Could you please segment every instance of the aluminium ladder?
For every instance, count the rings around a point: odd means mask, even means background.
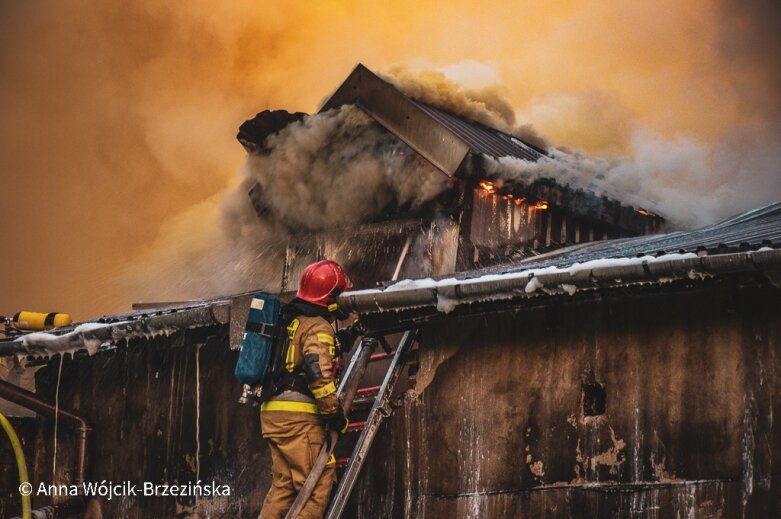
[[[337,394],[343,398],[343,409],[348,415],[355,396],[366,396],[377,393],[373,405],[365,421],[353,423],[348,426],[348,431],[362,430],[354,448],[352,456],[347,460],[346,469],[340,480],[325,516],[329,519],[339,518],[342,513],[366,458],[367,454],[383,420],[391,415],[390,399],[404,365],[404,360],[417,337],[417,331],[406,331],[395,350],[391,351],[384,339],[380,339],[386,352],[373,354],[379,340],[367,336],[361,340],[342,378]],[[286,516],[286,519],[295,519],[302,510],[321,475],[338,439],[338,432],[330,431],[326,441],[308,476]],[[369,362],[391,359],[381,386],[362,388],[357,387]]]
[[[364,422],[358,422],[353,425],[355,429],[361,428],[362,430],[340,481],[326,513],[325,519],[336,519],[341,516],[374,439],[383,420],[391,415],[392,411],[390,401],[396,383],[404,366],[403,361],[417,336],[417,332],[411,331],[406,331],[395,351],[382,354],[373,355],[371,360],[381,360],[390,357],[391,361],[382,383],[379,387],[365,388],[365,393],[370,394],[376,390],[377,395],[367,418]],[[361,394],[363,390],[359,389],[356,394]]]

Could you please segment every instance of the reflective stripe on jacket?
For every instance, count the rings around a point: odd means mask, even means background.
[[[315,399],[317,410],[322,414],[331,414],[337,411],[338,405],[336,394],[337,389],[333,371],[335,352],[334,331],[330,324],[322,317],[299,316],[292,320],[287,329],[289,340],[287,349],[285,353],[285,367],[289,372],[297,375],[304,374],[311,392]],[[273,408],[277,408],[282,404],[274,404]],[[273,410],[268,405],[265,410]],[[272,402],[279,401],[275,398]]]

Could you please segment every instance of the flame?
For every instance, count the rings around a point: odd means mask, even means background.
[[[548,202],[546,201],[539,201],[532,206],[530,206],[530,209],[535,210],[547,210],[548,208]]]
[[[515,205],[519,206],[522,205],[525,200],[525,197],[520,197],[522,198],[515,199]]]
[[[637,212],[642,215],[646,216],[650,216],[650,213],[647,211],[643,209],[638,209]]]
[[[511,200],[513,199],[513,195],[511,194],[507,194],[503,195],[503,198],[507,200]]]
[[[481,188],[485,191],[490,194],[493,194],[495,191],[495,187],[493,183],[488,181],[481,181],[479,184]]]

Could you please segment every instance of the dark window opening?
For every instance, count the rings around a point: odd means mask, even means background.
[[[582,383],[583,401],[583,410],[584,416],[596,416],[605,414],[606,408],[606,393],[604,385],[597,382],[592,383]]]

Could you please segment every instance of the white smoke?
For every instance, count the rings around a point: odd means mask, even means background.
[[[400,66],[389,68],[387,74],[380,75],[383,79],[393,84],[407,96],[424,103],[455,114],[468,120],[503,131],[541,148],[546,148],[551,144],[539,134],[531,124],[518,124],[514,108],[507,95],[507,89],[498,83],[477,88],[465,88],[448,78],[443,71],[412,71]],[[468,68],[474,69],[474,64]]]
[[[235,187],[171,221],[161,235],[167,241],[155,245],[143,262],[131,266],[125,276],[131,297],[141,301],[153,296],[156,300],[175,300],[235,293],[257,288],[273,291],[280,289],[286,247],[291,236],[360,224],[381,215],[384,210],[405,206],[412,210],[434,198],[450,185],[450,179],[421,158],[402,142],[381,127],[357,107],[346,106],[323,113],[307,116],[267,138],[267,152],[249,154],[243,170],[243,180]],[[249,198],[248,191],[256,183],[260,183],[265,213],[259,217]],[[201,229],[197,235],[188,233],[188,229]],[[350,237],[348,233],[342,246],[349,246]]]
[[[386,210],[405,205],[411,209],[432,200],[453,184],[449,179],[355,106],[346,106],[329,112],[307,116],[266,139],[265,152],[249,154],[240,184],[175,220],[161,235],[167,242],[157,244],[144,262],[134,266],[127,277],[134,298],[179,299],[239,292],[252,288],[279,290],[285,250],[291,235],[356,225],[380,216]],[[691,137],[667,138],[630,122],[623,125],[620,110],[611,128],[620,129],[623,153],[606,156],[549,149],[550,157],[533,163],[507,157],[485,160],[488,175],[521,184],[547,178],[662,215],[676,227],[693,228],[781,198],[779,132],[736,130],[713,145]],[[465,90],[437,73],[419,78],[396,71],[393,80],[406,94],[469,119],[544,143],[531,126],[518,125],[500,89]],[[256,182],[261,185],[261,202],[268,211],[259,218],[247,194]],[[198,242],[188,239],[187,229],[211,229]],[[592,95],[585,101],[602,107],[606,100]],[[356,242],[347,234],[342,247],[352,247]]]
[[[714,150],[697,139],[683,137],[668,139],[643,129],[635,129],[631,135],[628,154],[610,158],[589,155],[583,152],[565,152],[551,148],[549,157],[535,163],[509,157],[485,161],[490,174],[504,180],[525,183],[544,178],[554,179],[557,183],[594,192],[625,204],[652,211],[665,217],[677,228],[693,228],[706,225],[739,212],[781,199],[781,183],[780,179],[781,149],[770,141],[746,142],[746,136],[736,132]]]

